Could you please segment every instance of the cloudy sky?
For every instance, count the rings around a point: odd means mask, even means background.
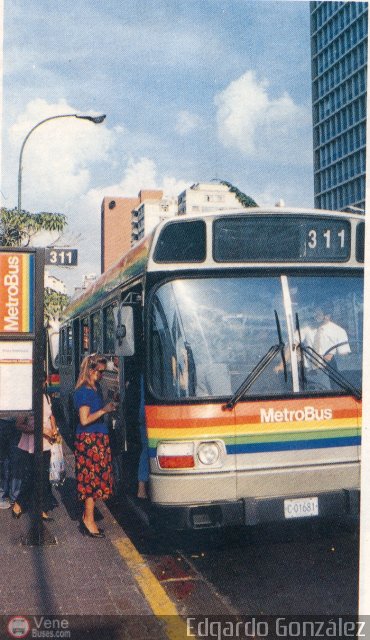
[[[70,242],[79,248],[79,268],[54,272],[70,286],[80,284],[82,274],[100,271],[100,207],[103,196],[134,195],[142,188],[160,188],[170,195],[177,195],[186,185],[215,178],[229,180],[261,204],[274,204],[280,197],[290,206],[313,206],[309,15],[308,2],[257,0],[68,0],[61,2],[18,0],[4,0],[4,37],[2,194],[5,207],[16,206],[19,150],[24,136],[40,119],[59,114],[107,114],[104,125],[73,119],[61,119],[43,125],[31,136],[24,152],[22,206],[29,211],[56,211],[68,214]]]

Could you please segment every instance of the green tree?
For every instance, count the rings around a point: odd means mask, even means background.
[[[68,223],[65,215],[61,213],[51,213],[43,212],[33,214],[23,210],[20,212],[15,208],[10,210],[2,206],[0,217],[0,246],[11,247],[24,247],[28,246],[33,236],[41,231],[53,231],[62,232]]]
[[[246,208],[252,207],[256,207],[260,206],[250,197],[229,182],[222,180],[218,180],[219,183],[228,187],[230,192],[235,194],[235,196],[242,206]]]
[[[20,212],[15,208],[10,210],[2,206],[0,216],[0,246],[7,247],[24,247],[28,246],[32,238],[40,231],[46,231],[62,233],[67,225],[67,220],[65,214],[43,212],[33,214],[23,210]],[[69,302],[69,296],[58,293],[49,288],[45,288],[44,296],[45,296],[44,320],[45,326],[49,325],[50,321],[57,321],[60,319],[62,312]]]
[[[70,299],[68,295],[57,292],[53,290],[48,287],[46,287],[44,291],[44,322],[46,327],[52,323],[50,322],[59,322],[60,319],[64,310],[70,302]]]

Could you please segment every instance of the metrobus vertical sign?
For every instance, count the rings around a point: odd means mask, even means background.
[[[0,412],[7,412],[32,411],[34,407],[34,390],[35,354],[38,350],[35,341],[36,326],[35,321],[35,290],[36,250],[4,249],[0,251]],[[42,351],[42,345],[40,345],[40,359]]]
[[[45,355],[43,323],[44,309],[44,280],[45,250],[40,248],[29,249],[25,248],[9,249],[4,247],[0,251],[0,417],[13,418],[28,416],[32,417],[34,422],[34,481],[35,493],[33,521],[29,535],[23,540],[24,544],[37,545],[56,542],[44,529],[42,517],[43,435],[43,405],[44,359]]]
[[[34,333],[34,306],[35,302],[34,298],[35,286],[35,253],[7,252],[0,252],[0,333],[8,334],[19,333]]]

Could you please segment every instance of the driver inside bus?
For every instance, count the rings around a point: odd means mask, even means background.
[[[328,362],[333,366],[336,355],[348,355],[351,351],[347,333],[345,329],[332,321],[333,308],[332,304],[328,303],[316,308],[314,312],[314,318],[317,326],[314,332],[313,343],[312,348]]]
[[[317,354],[323,358],[332,368],[337,369],[335,357],[349,354],[351,351],[346,330],[344,328],[332,321],[333,307],[332,303],[324,303],[315,308],[313,314],[314,326],[306,325],[300,329],[300,338],[303,346],[310,348]],[[312,383],[317,387],[323,389],[331,389],[329,376],[310,357],[306,355],[304,360],[305,364],[305,368]],[[277,373],[282,371],[284,367],[282,362],[273,369]],[[296,330],[295,335],[296,347],[299,343],[299,335]],[[289,361],[289,351],[286,354],[286,360]]]

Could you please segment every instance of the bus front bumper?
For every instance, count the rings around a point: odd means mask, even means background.
[[[210,528],[217,528],[231,526],[251,526],[271,522],[287,521],[284,505],[286,499],[292,500],[290,495],[285,497],[259,498],[245,498],[234,502],[226,501],[215,502],[199,505],[152,505],[152,523],[157,527],[178,530],[194,530]],[[304,520],[322,518],[332,519],[338,517],[359,516],[360,491],[356,489],[344,489],[332,492],[321,493],[316,496],[318,501],[318,515],[295,517],[294,519]],[[297,500],[304,500],[303,496],[297,496]]]

